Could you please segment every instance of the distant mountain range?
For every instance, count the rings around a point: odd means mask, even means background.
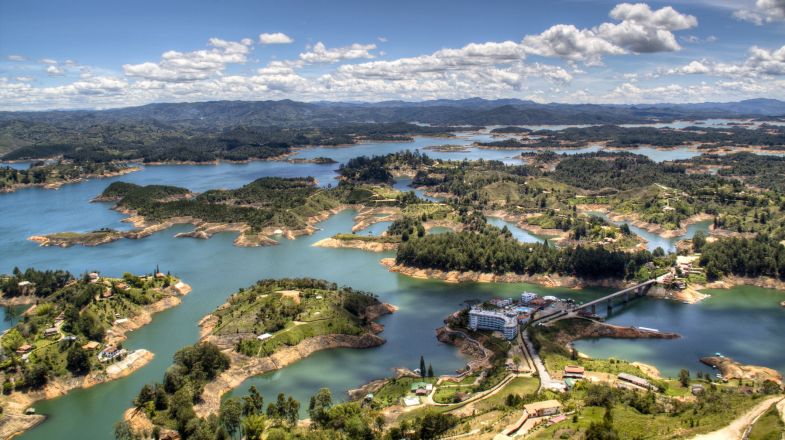
[[[615,124],[714,118],[769,117],[785,116],[785,102],[772,99],[756,99],[725,103],[671,104],[613,105],[541,103],[515,99],[488,100],[479,98],[456,100],[435,100],[418,102],[390,101],[371,103],[325,102],[306,103],[288,100],[272,101],[218,101],[191,103],[160,103],[141,106],[106,110],[53,111],[33,112],[0,112],[0,124],[24,122],[54,124],[71,124],[79,126],[114,122],[127,123],[146,123],[207,128],[221,128],[241,125],[254,126],[327,126],[351,123],[374,122],[413,122],[444,125],[510,125],[553,124]]]

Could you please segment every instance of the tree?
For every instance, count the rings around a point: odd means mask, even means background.
[[[89,357],[89,353],[78,345],[74,345],[67,353],[67,361],[66,365],[67,369],[75,375],[80,375],[85,374],[90,371],[91,367]]]
[[[222,402],[219,413],[219,421],[226,431],[232,438],[240,428],[243,411],[243,405],[240,399],[235,397],[236,398],[230,398]]]
[[[689,386],[690,382],[690,374],[688,370],[686,369],[681,369],[679,373],[679,381],[682,387],[686,387]]]
[[[256,414],[252,414],[244,418],[242,424],[242,431],[247,440],[261,440],[264,433],[267,427],[268,422],[265,416]]]
[[[48,381],[48,369],[46,365],[42,363],[35,363],[25,370],[23,374],[24,379],[27,386],[33,389],[38,389],[44,386]]]
[[[585,432],[585,440],[615,440],[619,439],[618,433],[613,427],[613,421],[610,407],[606,409],[602,422],[592,422]]]
[[[772,380],[768,379],[763,382],[763,392],[766,394],[777,394],[783,391],[779,384]]]
[[[704,231],[697,231],[694,235],[692,239],[692,244],[694,252],[699,253],[702,249],[706,242],[706,235]]]
[[[434,376],[434,372],[431,364],[428,365],[427,375],[429,378],[433,378]]]
[[[309,414],[311,419],[318,424],[325,425],[329,419],[327,411],[332,405],[332,397],[329,388],[321,388],[315,395],[311,397],[309,404]]]
[[[119,421],[114,426],[114,436],[116,440],[133,440],[134,436],[130,426],[127,422],[123,421]]]
[[[142,388],[133,402],[134,407],[138,409],[143,409],[147,403],[155,399],[155,393],[153,387],[146,383]]]
[[[627,223],[623,223],[620,227],[620,231],[625,235],[631,235],[631,231],[628,224]]]
[[[264,406],[264,400],[261,394],[257,391],[256,387],[252,385],[249,389],[249,395],[244,397],[243,398],[242,413],[246,416],[254,414],[258,414],[262,413]]]
[[[420,373],[420,376],[424,378],[426,374],[426,368],[424,358],[421,354],[419,366]]]

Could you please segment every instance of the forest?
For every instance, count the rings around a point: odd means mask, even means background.
[[[19,169],[6,166],[0,166],[0,192],[19,186],[66,183],[91,176],[102,176],[127,169],[126,165],[118,163],[86,162],[70,163],[62,162],[54,163],[35,162],[25,169]]]
[[[555,273],[585,278],[606,278],[633,279],[644,265],[655,259],[647,250],[633,253],[606,250],[602,247],[591,247],[557,248],[544,244],[523,244],[512,238],[500,233],[498,228],[487,226],[486,230],[481,233],[466,232],[431,235],[409,240],[399,247],[396,257],[396,263],[419,268],[436,269],[447,271],[472,271],[501,274],[509,272],[529,275]]]

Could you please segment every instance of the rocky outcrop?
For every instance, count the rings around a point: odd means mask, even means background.
[[[668,289],[660,285],[653,285],[648,291],[647,295],[654,298],[667,299],[679,301],[686,303],[693,304],[697,303],[710,296],[710,295],[700,292],[699,290],[703,286],[693,286],[691,285],[682,290],[676,289]]]
[[[713,356],[699,358],[701,362],[714,368],[718,369],[724,380],[739,379],[750,380],[761,383],[767,380],[772,380],[782,386],[783,382],[783,377],[779,372],[773,369],[766,367],[750,365],[744,365],[729,357]]]

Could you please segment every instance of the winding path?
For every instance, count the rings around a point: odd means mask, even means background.
[[[751,425],[776,402],[779,409],[785,398],[780,396],[769,398],[758,404],[746,413],[733,420],[730,424],[723,428],[706,434],[703,434],[693,437],[693,440],[734,440],[744,438],[747,428]]]

